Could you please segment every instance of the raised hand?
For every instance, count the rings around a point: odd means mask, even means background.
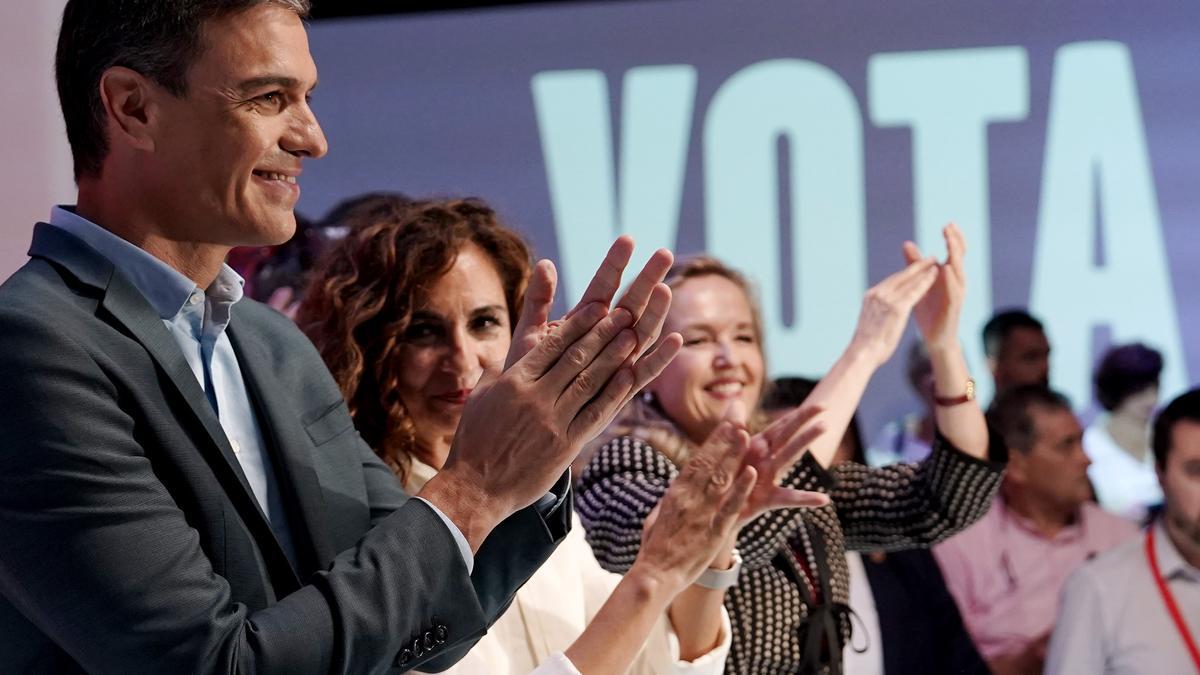
[[[756,470],[744,462],[751,441],[749,435],[735,424],[723,421],[683,467],[645,525],[640,551],[630,572],[649,573],[675,590],[684,588],[699,576],[728,541],[738,525],[743,510],[758,478]]]
[[[442,471],[420,492],[456,523],[474,548],[501,519],[545,495],[586,442],[602,431],[626,402],[666,367],[682,345],[677,333],[658,339],[670,302],[670,290],[661,283],[673,259],[665,249],[655,253],[614,308],[609,309],[632,251],[632,239],[623,236],[615,242],[580,303],[565,319],[552,325],[546,322],[553,299],[556,276],[552,264],[542,261],[535,268],[504,373],[493,373],[480,382],[465,407],[451,450]]]
[[[963,261],[966,251],[966,243],[961,229],[952,223],[942,228],[948,254],[945,262],[938,265],[938,273],[935,281],[915,306],[913,312],[914,318],[928,347],[933,350],[955,346],[958,341],[958,325],[966,290],[966,277]],[[906,242],[903,247],[903,253],[907,262],[911,264],[922,260],[921,252],[913,242]]]
[[[670,604],[670,617],[679,642],[681,658],[690,659],[710,651],[720,632],[720,615],[724,592],[690,586],[718,555],[727,555],[741,512],[757,478],[754,468],[743,464],[749,442],[748,433],[729,422],[722,423],[683,468],[644,524],[642,542],[636,559],[579,638],[566,651],[566,656],[580,673],[626,673],[652,627]]]
[[[918,258],[910,261],[905,268],[889,276],[866,293],[850,349],[856,348],[871,357],[873,367],[877,367],[889,359],[898,345],[914,306],[923,297],[938,278],[938,267],[934,258]]]
[[[829,498],[823,494],[779,486],[779,482],[792,466],[825,431],[825,424],[816,418],[823,410],[819,406],[803,405],[781,418],[753,437],[747,455],[746,463],[755,468],[758,478],[742,512],[739,522],[744,524],[770,510],[789,507],[819,507],[829,503]]]

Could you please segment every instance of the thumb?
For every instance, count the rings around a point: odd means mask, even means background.
[[[554,298],[557,281],[557,274],[553,263],[547,260],[540,260],[534,268],[524,296],[521,315],[514,329],[510,348],[504,366],[504,371],[518,361],[537,344],[536,334],[548,320]]]
[[[474,392],[483,392],[490,388],[502,374],[502,370],[493,363],[485,368],[474,388]]]
[[[769,509],[788,508],[817,508],[822,507],[830,503],[830,498],[825,494],[816,492],[779,487],[773,493],[768,505]]]
[[[730,422],[739,427],[744,428],[747,426],[749,415],[748,409],[745,403],[741,398],[732,400],[727,407],[723,416],[724,420]]]

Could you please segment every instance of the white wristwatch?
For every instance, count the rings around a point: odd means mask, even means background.
[[[735,548],[732,552],[732,566],[725,570],[706,569],[693,584],[713,590],[724,590],[735,585],[738,581],[743,559]]]

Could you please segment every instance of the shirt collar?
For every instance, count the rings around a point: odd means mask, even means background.
[[[1185,577],[1200,583],[1200,571],[1188,564],[1176,548],[1170,537],[1163,522],[1163,517],[1158,517],[1152,526],[1156,529],[1154,539],[1154,544],[1159,570],[1164,579],[1169,580],[1178,577]]]
[[[137,246],[79,215],[69,206],[56,206],[51,210],[50,223],[82,240],[110,261],[138,290],[149,302],[162,319],[172,319],[188,306],[189,299],[199,288],[190,278]],[[244,279],[227,265],[223,265],[217,277],[206,292],[215,301],[233,304],[242,298]]]
[[[1082,538],[1086,531],[1086,508],[1080,508],[1073,522],[1064,527],[1051,538],[1047,538],[1032,522],[1009,507],[1002,494],[997,493],[993,503],[993,508],[998,508],[1002,524],[1010,524],[1019,528],[1030,536],[1046,541],[1057,544],[1067,543]]]

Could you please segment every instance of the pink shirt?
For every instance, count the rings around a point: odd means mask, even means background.
[[[988,513],[971,527],[934,548],[948,587],[958,604],[967,628],[985,659],[1016,653],[1052,630],[1058,613],[1060,594],[1066,580],[1082,563],[1136,535],[1138,527],[1129,521],[1106,512],[1094,503],[1085,503],[1076,522],[1050,539],[1039,533],[1021,517],[1007,508],[999,494]]]

